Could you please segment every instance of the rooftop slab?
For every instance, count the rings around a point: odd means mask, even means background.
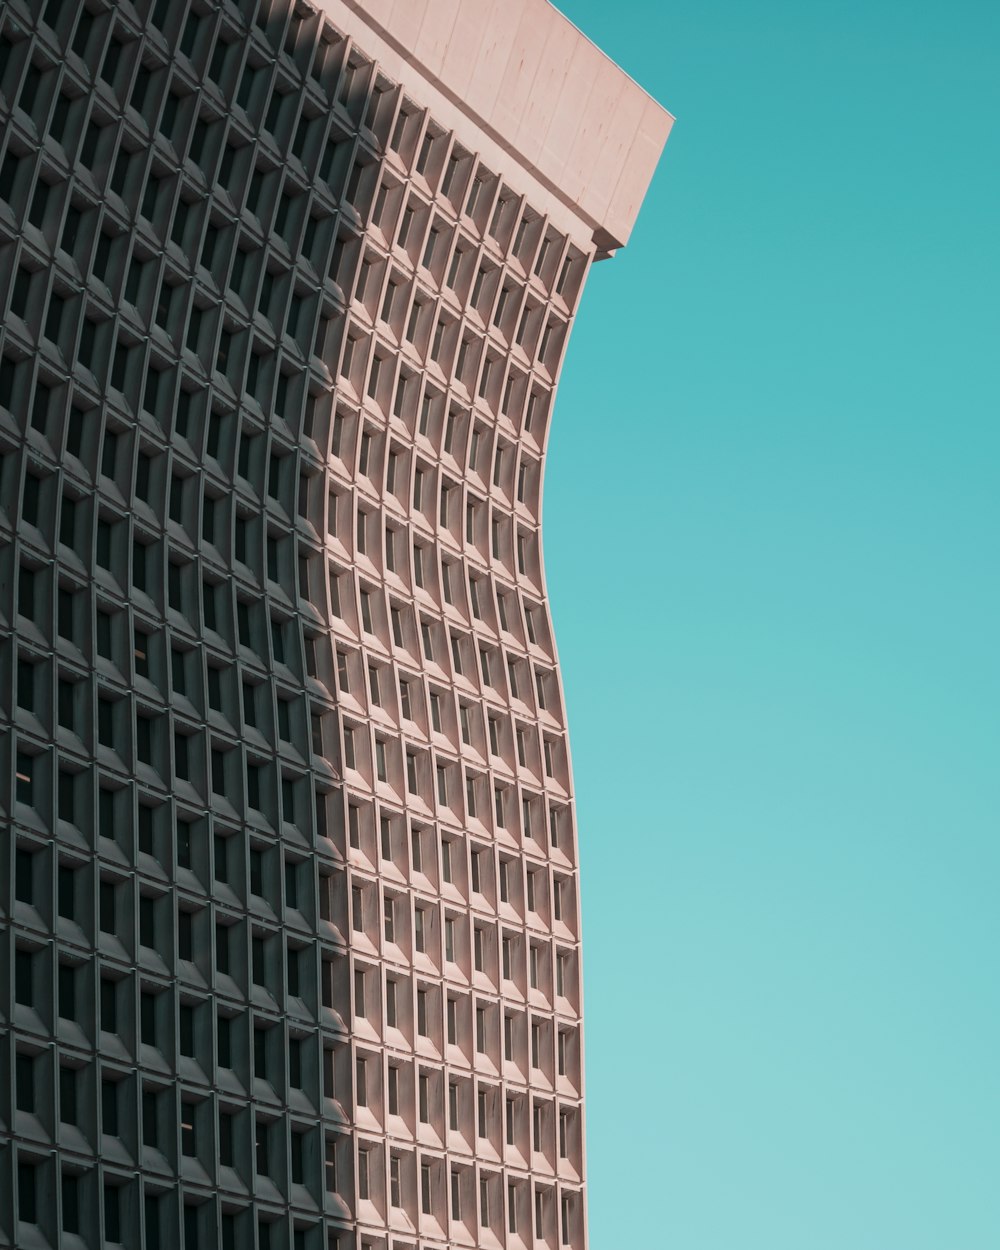
[[[572,215],[590,234],[602,255],[625,245],[669,133],[673,118],[546,0],[313,0],[314,5],[370,54],[442,123],[452,127],[465,144],[491,161],[490,145],[527,174],[550,202],[535,205],[549,212],[554,200]],[[416,97],[415,70],[438,99]]]

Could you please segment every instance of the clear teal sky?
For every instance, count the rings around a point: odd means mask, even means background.
[[[562,376],[545,490],[546,563],[567,690],[582,843],[592,1250],[997,1250],[1000,1245],[1000,558],[1000,4],[983,0],[562,0],[563,11],[679,118],[628,250],[593,271]]]

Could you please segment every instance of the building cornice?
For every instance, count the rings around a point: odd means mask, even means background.
[[[593,240],[599,257],[626,244],[674,119],[546,0],[312,0],[313,4],[414,95],[414,70],[426,83],[428,98],[417,101],[487,160],[513,162],[521,176],[521,189],[536,205],[562,221],[581,242]]]

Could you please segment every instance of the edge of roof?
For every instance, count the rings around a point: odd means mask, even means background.
[[[407,66],[413,67],[459,111],[589,229],[600,257],[626,244],[675,119],[547,0],[312,0],[336,21],[336,10],[344,6]]]

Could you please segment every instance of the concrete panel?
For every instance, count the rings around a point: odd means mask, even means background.
[[[458,39],[455,28],[466,7],[461,0],[434,0],[433,12],[430,3],[425,1],[422,7],[422,17],[419,35],[413,47],[414,57],[428,69],[432,75],[440,77],[449,46]]]
[[[351,12],[350,32],[364,48],[367,43],[359,22],[371,30],[368,49],[390,73],[404,69],[412,98],[430,108],[441,123],[453,125],[467,146],[481,152],[488,163],[516,186],[517,178],[502,166],[512,161],[528,179],[523,188],[542,207],[546,200],[556,199],[592,235],[599,235],[605,249],[625,245],[673,119],[546,0],[312,0],[335,23]],[[424,73],[430,90],[419,97],[416,73]],[[455,113],[468,117],[469,126],[454,123]]]

